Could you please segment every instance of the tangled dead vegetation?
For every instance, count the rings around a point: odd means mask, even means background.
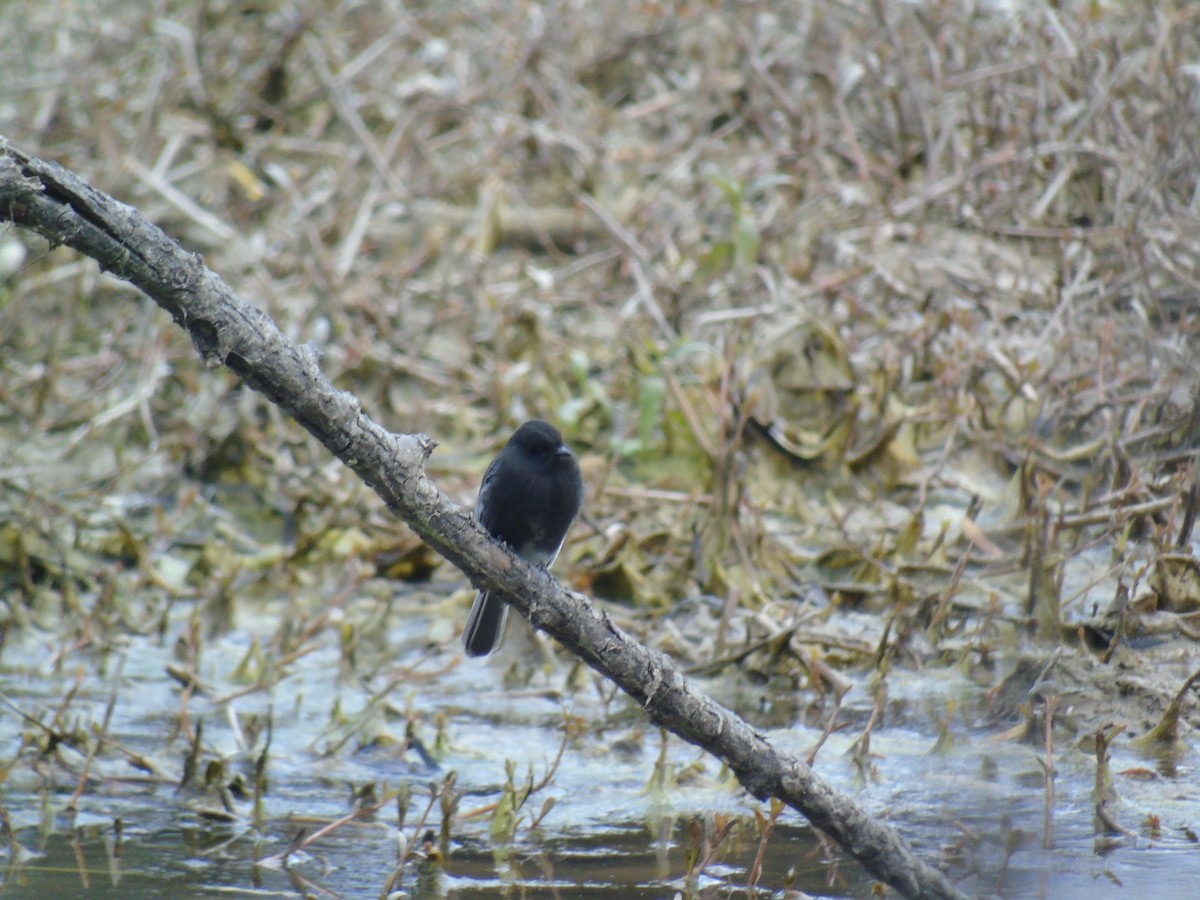
[[[559,571],[621,612],[623,623],[691,666],[841,698],[840,673],[885,675],[894,666],[963,670],[984,687],[999,721],[1021,712],[1031,735],[1039,724],[1027,698],[1051,670],[1073,688],[1073,729],[1092,734],[1111,721],[1170,743],[1198,713],[1185,694],[1200,592],[1193,546],[1200,408],[1195,330],[1199,279],[1196,12],[1125,4],[950,4],[644,5],[632,16],[603,4],[401,8],[314,3],[274,6],[216,1],[205,4],[50,3],[13,10],[1,41],[0,134],[137,206],[299,339],[315,342],[330,378],[396,431],[427,431],[442,443],[432,471],[466,501],[496,439],[529,414],[554,419],[582,453],[590,497]],[[455,580],[270,404],[203,366],[162,316],[102,301],[125,288],[74,257],[6,231],[0,260],[17,260],[0,291],[4,465],[0,511],[7,631],[33,626],[88,644],[159,629],[171,599],[201,597],[213,627],[225,627],[236,606],[285,590],[296,593],[305,623],[270,648],[283,659],[326,624],[327,586],[386,594],[392,581]],[[96,29],[85,39],[66,25],[84,16]],[[1112,708],[1114,670],[1129,705]]]

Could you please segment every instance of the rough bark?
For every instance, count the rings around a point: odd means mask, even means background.
[[[639,702],[650,720],[722,760],[755,798],[779,797],[834,840],[874,876],[909,897],[963,897],[943,873],[920,860],[897,830],[869,815],[819,777],[799,759],[777,749],[746,722],[696,689],[665,655],[645,647],[622,632],[583,595],[569,591],[541,569],[527,565],[477,527],[467,510],[443,495],[424,473],[424,463],[437,445],[428,435],[392,435],[368,417],[352,394],[335,389],[320,371],[316,347],[290,343],[265,313],[238,298],[217,275],[133,209],[96,190],[62,167],[19,152],[0,136],[0,221],[7,220],[95,259],[104,269],[136,286],[170,314],[189,335],[208,366],[224,365],[294,418],[378,494],[390,509],[480,588],[499,593],[533,623]]]

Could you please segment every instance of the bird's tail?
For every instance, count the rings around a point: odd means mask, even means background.
[[[480,591],[476,596],[467,620],[463,635],[463,642],[466,653],[473,657],[485,656],[497,648],[502,640],[509,605],[496,598],[492,598],[487,592]]]

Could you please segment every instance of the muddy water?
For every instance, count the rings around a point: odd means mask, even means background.
[[[257,642],[266,648],[290,611],[286,599],[237,610],[237,629],[205,639],[198,669],[201,684],[185,705],[181,685],[165,673],[178,662],[177,637],[187,630],[194,609],[179,603],[159,633],[127,637],[104,652],[67,650],[34,627],[11,631],[0,658],[2,805],[9,829],[0,845],[5,896],[161,897],[167,894],[378,897],[392,874],[402,843],[443,828],[439,805],[418,828],[432,789],[454,770],[462,797],[448,828],[444,862],[409,860],[395,888],[416,896],[552,896],[663,897],[680,891],[720,897],[742,889],[759,844],[753,813],[766,808],[744,797],[715,763],[687,745],[646,728],[635,708],[560,662],[543,664],[523,687],[504,686],[502,664],[460,661],[454,640],[432,647],[427,639],[453,630],[435,597],[396,606],[385,631],[360,644],[352,676],[337,627],[319,632],[272,687],[253,691],[235,675]],[[953,675],[921,679],[906,698],[904,679],[893,672],[891,706],[872,732],[868,754],[852,752],[869,714],[864,683],[847,694],[843,729],[831,737],[816,760],[820,774],[904,831],[926,859],[951,861],[965,891],[983,896],[1188,896],[1200,881],[1194,751],[1160,765],[1116,747],[1117,819],[1143,837],[1119,838],[1097,853],[1093,823],[1094,759],[1084,745],[1055,747],[1054,798],[1048,814],[1041,747],[999,737],[996,727],[981,727],[982,690]],[[776,897],[789,885],[815,895],[866,896],[871,881],[835,848],[821,846],[800,817],[785,813],[767,845],[761,889]],[[218,782],[237,770],[249,786],[262,740],[249,750],[249,725],[270,714],[272,726],[263,809],[256,818],[250,794],[227,793],[227,801],[197,785],[179,787],[189,746],[180,725],[204,723],[200,768]],[[806,753],[820,734],[814,727],[779,721],[775,700],[746,685],[723,699],[759,714],[770,737],[789,750]],[[372,784],[379,798],[403,783],[411,789],[402,829],[394,800],[287,856],[288,846],[349,812],[353,791]],[[493,812],[511,760],[518,783],[543,781],[564,742],[550,782],[524,804],[511,837],[492,833]],[[738,822],[702,873],[688,880],[690,849],[730,818]],[[340,625],[370,625],[372,600],[343,612]],[[81,738],[76,746],[48,746],[47,727]],[[426,751],[406,750],[402,740],[408,722]],[[1160,820],[1153,839],[1146,838],[1149,815]],[[105,742],[93,740],[109,716]],[[226,774],[207,767],[223,758]]]

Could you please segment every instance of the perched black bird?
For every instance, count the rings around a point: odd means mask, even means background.
[[[475,518],[491,535],[507,544],[525,560],[546,568],[553,562],[582,503],[583,483],[577,460],[556,429],[546,422],[534,419],[520,426],[485,471],[475,509]],[[496,648],[502,639],[508,608],[506,603],[481,590],[476,596],[463,635],[465,651],[471,656],[484,656]]]

